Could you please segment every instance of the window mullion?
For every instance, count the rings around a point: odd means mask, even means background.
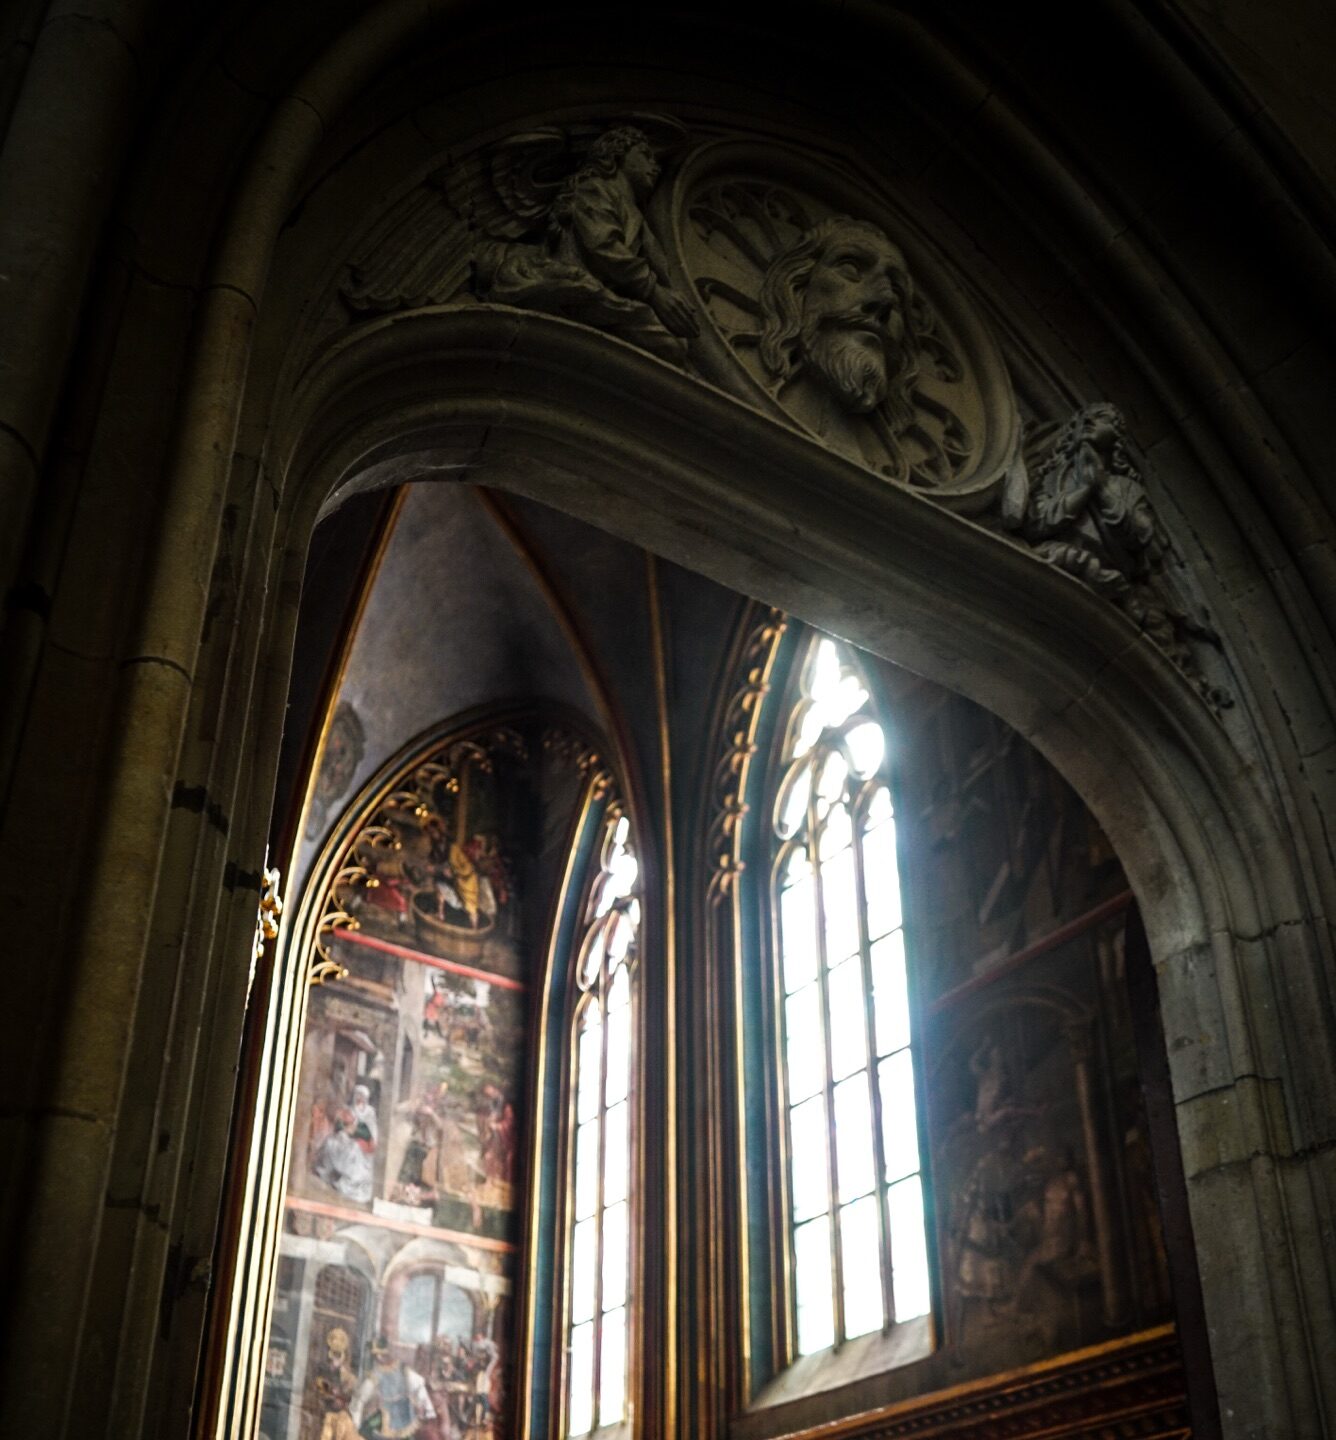
[[[828,960],[826,952],[826,917],[820,846],[821,837],[816,812],[817,795],[815,782],[808,800],[809,857],[814,879],[814,905],[818,962],[818,992],[822,1025],[828,1166],[827,1170],[832,1306],[836,1344],[842,1343],[845,1335],[843,1294],[842,1238],[838,1212],[839,1183],[834,1098],[832,1035],[828,988]],[[814,776],[820,775],[821,757],[819,751],[814,757]]]
[[[883,1302],[883,1329],[890,1323],[894,1315],[891,1239],[887,1201],[885,1135],[880,1078],[881,1061],[877,1049],[871,946],[868,928],[867,883],[863,850],[863,817],[859,816],[855,825],[853,841],[858,909],[858,928],[863,980],[863,1002],[868,1061],[868,1081],[870,1089],[875,1175],[874,1193],[877,1205]]]
[[[608,1017],[607,1001],[608,981],[605,956],[602,962],[597,984],[600,1031],[598,1134],[595,1222],[594,1226],[595,1250],[593,1337],[591,1432],[601,1427],[600,1403],[603,1326],[604,1211],[607,1121]]]

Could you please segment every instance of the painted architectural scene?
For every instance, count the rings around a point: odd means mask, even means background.
[[[970,702],[902,676],[897,705],[906,913],[924,1035],[926,1120],[932,1166],[942,1330],[950,1362],[962,1375],[988,1373],[1149,1328],[1171,1315],[1168,1275],[1127,993],[1128,923],[1132,898],[1117,859],[1093,818],[1053,768],[1014,731]]]
[[[513,1303],[520,1195],[520,1151],[531,988],[541,978],[542,930],[551,902],[553,864],[580,789],[577,748],[531,726],[504,726],[428,744],[354,804],[312,882],[320,891],[308,925],[322,982],[310,988],[261,1431],[271,1440],[351,1440],[361,1435],[428,1440],[487,1440],[504,1432],[513,1384]]]
[[[917,972],[924,999],[934,1000],[962,984],[977,979],[1063,927],[1083,919],[1107,901],[1126,894],[1126,881],[1113,849],[1084,805],[1053,767],[1004,722],[961,697],[896,670],[892,678],[901,761],[897,768],[900,823],[913,864],[906,901],[912,910],[921,961]]]
[[[1146,1328],[1170,1316],[1167,1268],[1145,1119],[1137,1081],[1123,986],[1124,933],[1117,918],[1055,948],[931,1016],[928,1025],[928,1120],[933,1158],[944,1329],[955,1364],[1002,1369]]]

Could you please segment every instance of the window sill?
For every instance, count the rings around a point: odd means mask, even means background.
[[[800,1358],[764,1386],[747,1411],[730,1429],[735,1436],[760,1437],[788,1433],[791,1407],[811,1397],[842,1389],[926,1359],[934,1350],[933,1324],[930,1315],[900,1323],[888,1331],[861,1337],[842,1346]],[[829,1408],[832,1413],[844,1413],[837,1401]],[[863,1408],[855,1403],[851,1410]]]

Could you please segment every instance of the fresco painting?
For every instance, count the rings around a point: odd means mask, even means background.
[[[514,1385],[513,1322],[529,997],[555,870],[552,860],[579,793],[578,773],[536,737],[498,728],[485,736],[433,746],[368,806],[328,871],[318,927],[318,954],[342,973],[336,982],[312,987],[309,998],[261,1432],[270,1440],[405,1440],[489,1440],[506,1433]]]
[[[904,878],[926,1070],[925,1115],[932,1167],[943,1344],[961,1377],[1016,1366],[1160,1323],[1172,1314],[1166,1259],[1124,973],[1132,896],[1109,843],[1078,798],[1045,760],[1008,727],[966,700],[912,681],[896,697],[901,747],[896,803],[905,844]]]

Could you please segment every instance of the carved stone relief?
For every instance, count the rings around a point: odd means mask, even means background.
[[[1123,610],[1217,709],[1232,702],[1202,674],[1196,650],[1218,637],[1178,596],[1169,570],[1172,548],[1144,490],[1120,413],[1110,404],[1087,405],[1063,425],[1032,425],[1023,445],[1023,418],[1002,354],[962,281],[918,227],[869,186],[838,167],[774,142],[697,135],[664,116],[640,114],[530,129],[468,151],[404,198],[365,241],[339,292],[354,314],[439,304],[490,304],[554,315],[602,331],[704,379],[882,477],[1001,529]]]
[[[746,379],[752,400],[773,407],[828,446],[892,480],[959,500],[996,482],[1014,452],[1017,436],[1016,410],[1000,359],[980,330],[969,343],[970,321],[961,308],[948,321],[944,308],[929,298],[927,268],[864,211],[836,209],[847,196],[824,202],[790,184],[748,178],[740,173],[706,178],[683,196],[681,252],[712,329]]]
[[[1124,611],[1174,662],[1213,707],[1227,708],[1233,697],[1203,674],[1196,651],[1202,643],[1218,646],[1218,637],[1202,614],[1194,615],[1178,594],[1170,571],[1175,552],[1145,489],[1121,412],[1111,403],[1097,402],[1078,409],[1065,423],[1036,431],[1027,447],[1028,475],[1005,494],[1000,512],[1004,526],[1021,536],[1039,557],[1077,578]]]
[[[426,265],[387,243],[369,261],[355,267],[342,294],[354,309],[382,311],[464,297],[562,316],[614,335],[676,364],[686,362],[686,341],[697,333],[696,313],[669,281],[667,259],[642,210],[662,174],[661,155],[681,146],[685,134],[674,121],[654,116],[637,116],[623,123],[543,128],[518,134],[476,151],[434,176],[439,234],[425,237]]]

